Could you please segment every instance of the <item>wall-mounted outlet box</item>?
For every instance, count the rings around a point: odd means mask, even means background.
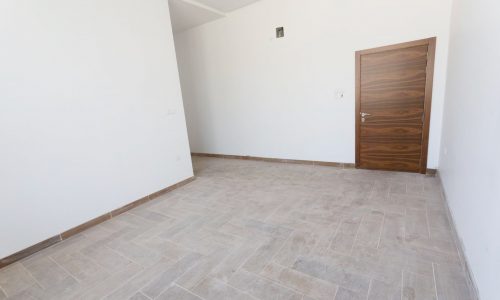
[[[276,28],[276,38],[283,38],[284,36],[284,27],[280,27]]]

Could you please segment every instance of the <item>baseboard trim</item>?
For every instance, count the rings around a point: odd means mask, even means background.
[[[436,169],[430,169],[428,168],[426,172],[426,175],[432,177],[436,177],[438,170]]]
[[[351,169],[355,168],[355,164],[349,163],[329,162],[323,161],[301,160],[288,159],[272,158],[251,156],[229,155],[221,154],[199,153],[191,153],[192,156],[203,157],[219,158],[226,159],[237,159],[244,160],[259,161],[279,163],[295,164],[308,165],[313,165],[334,167],[347,169]]]
[[[462,264],[464,267],[464,272],[466,279],[471,291],[473,291],[475,295],[470,295],[474,298],[470,300],[476,300],[480,299],[478,290],[475,278],[471,270],[469,262],[465,254],[465,247],[463,241],[460,237],[458,233],[457,228],[453,214],[448,201],[441,177],[439,171],[437,170],[436,175],[441,185],[441,192],[442,196],[445,201],[446,205],[446,213],[449,221],[452,226],[452,233],[455,245],[458,251]]]
[[[251,156],[229,155],[222,154],[200,153],[191,153],[192,156],[203,157],[219,158],[226,159],[237,159],[244,160],[261,161],[279,163],[297,164],[308,165],[313,165],[334,167],[347,169],[351,169],[355,168],[355,164],[351,163],[327,162],[323,161],[301,160],[285,159],[273,158],[259,157]],[[434,169],[427,169],[426,175],[431,177],[436,176],[438,170]]]
[[[91,220],[55,236],[4,258],[0,259],[0,269],[21,260],[71,237],[85,230],[111,219],[115,217],[152,200],[158,197],[190,183],[195,180],[194,176],[180,182],[135,201]]]

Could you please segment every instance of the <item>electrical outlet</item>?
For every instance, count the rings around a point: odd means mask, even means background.
[[[284,32],[284,27],[279,27],[277,28],[276,29],[276,38],[283,38],[285,33]]]

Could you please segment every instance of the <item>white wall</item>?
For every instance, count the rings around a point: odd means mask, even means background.
[[[2,0],[0,4],[0,221],[0,257],[4,257],[137,199],[192,176],[192,170],[179,81],[168,9],[167,0]]]
[[[191,146],[193,152],[201,152],[340,162],[354,162],[355,123],[355,70],[354,51],[363,49],[438,36],[428,167],[438,167],[442,109],[444,96],[451,0],[379,0],[375,1],[353,0],[262,0],[218,20],[176,35],[175,38]],[[285,26],[285,39],[275,39],[275,29],[279,26]],[[345,99],[341,101],[335,99],[336,90],[345,90]]]
[[[498,299],[499,292],[498,288],[500,275],[500,94],[500,65],[498,61],[500,50],[500,19],[498,15],[500,8],[499,2],[491,0],[455,0],[453,11],[447,88],[445,107],[440,173],[457,229],[465,247],[465,253],[477,283],[482,299]]]

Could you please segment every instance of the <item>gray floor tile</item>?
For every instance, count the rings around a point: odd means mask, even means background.
[[[401,299],[474,299],[465,276],[454,238],[439,180],[418,174],[413,174],[237,160],[193,157],[193,163],[197,179],[191,183],[42,251],[23,261],[0,270],[0,299],[205,299]]]
[[[249,295],[219,280],[214,278],[208,277],[194,288],[193,287],[193,292],[197,295],[199,295],[205,299],[210,300],[229,300],[240,299],[244,300],[255,299]]]
[[[36,282],[26,269],[21,263],[16,263],[0,270],[0,285],[1,289],[5,294],[9,296],[17,294],[31,286],[36,284]]]
[[[171,284],[178,278],[201,261],[202,255],[195,253],[190,253],[173,265],[165,269],[159,276],[154,279],[143,288],[141,290],[145,295],[151,298],[154,298],[158,296]]]

